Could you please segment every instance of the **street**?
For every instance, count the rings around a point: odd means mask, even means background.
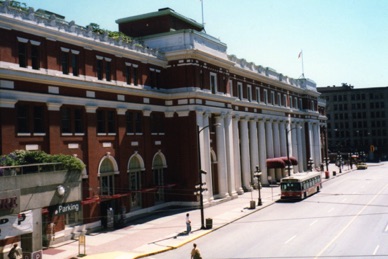
[[[340,258],[379,258],[388,257],[388,201],[388,163],[380,166],[371,166],[366,170],[357,170],[325,182],[320,193],[300,202],[280,202],[250,215],[209,234],[195,241],[204,259],[213,258]],[[162,254],[150,256],[146,258],[189,258],[193,241],[179,248]]]

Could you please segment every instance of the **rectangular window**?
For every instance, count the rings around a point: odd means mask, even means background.
[[[25,134],[29,134],[33,133],[36,134],[40,134],[45,133],[45,122],[44,120],[46,111],[44,106],[31,105],[23,104],[18,104],[16,108],[17,110],[17,133]]]
[[[287,105],[287,95],[285,94],[283,94],[283,106],[286,107]]]
[[[115,117],[116,115],[115,111],[105,110],[97,110],[97,133],[100,134],[115,134],[116,132],[116,119]]]
[[[255,91],[256,89],[256,99],[257,103],[260,103],[261,100],[260,89],[259,87],[256,87]]]
[[[130,65],[126,65],[125,68],[125,74],[126,80],[126,84],[130,85],[131,84],[131,80],[132,76],[131,75],[132,71],[132,67]]]
[[[133,83],[136,87],[138,84],[138,67],[139,66],[135,65],[133,67]]]
[[[29,125],[28,106],[26,105],[18,105],[17,108],[17,132],[20,133],[30,133],[28,125]]]
[[[69,74],[69,66],[68,62],[69,58],[69,53],[67,52],[62,51],[61,56],[61,60],[62,70],[63,74]]]
[[[210,76],[210,89],[213,94],[216,94],[218,90],[217,89],[217,75],[216,73],[212,73],[211,71]]]
[[[39,70],[40,68],[40,59],[39,50],[39,46],[35,45],[31,45],[31,56],[32,68],[36,70]]]
[[[230,96],[233,96],[233,81],[231,80],[227,81],[229,82],[229,90]]]
[[[83,110],[80,108],[76,108],[78,109],[74,109],[74,123],[75,133],[84,133],[83,115]]]
[[[33,113],[34,133],[44,133],[44,124],[45,126],[44,119],[44,107],[42,106],[34,106]]]
[[[142,133],[142,113],[140,112],[135,112],[127,111],[126,116],[126,130],[127,134]]]
[[[107,123],[108,133],[116,133],[115,116],[115,112],[113,111],[107,111]]]
[[[71,112],[70,108],[61,108],[61,129],[62,133],[71,133]]]
[[[289,106],[291,108],[293,108],[293,99],[290,95],[289,99],[289,103],[290,101]]]
[[[153,112],[152,114],[151,112],[151,132],[154,133],[164,133],[164,125],[163,114],[159,113],[157,113]]]
[[[102,59],[98,59],[97,62],[97,76],[98,80],[103,80],[103,61]]]
[[[247,97],[248,101],[250,101],[251,103],[252,99],[252,86],[251,85],[247,85]]]
[[[238,96],[237,96],[239,100],[242,100],[243,98],[243,88],[242,83],[238,82],[237,85]]]
[[[61,130],[62,134],[80,134],[84,133],[83,114],[83,109],[81,108],[65,107],[61,107]]]
[[[266,88],[264,91],[264,103],[267,104],[268,104],[268,92]]]
[[[27,62],[27,44],[23,42],[19,42],[18,45],[18,51],[19,65],[20,67],[24,67],[26,68],[28,63]]]
[[[281,95],[280,93],[277,93],[277,104],[278,106],[282,106],[282,102]]]
[[[73,76],[78,76],[79,74],[79,59],[78,54],[73,53],[71,54],[71,58],[72,70]]]
[[[271,100],[270,98],[270,104],[274,105],[275,103],[275,94],[272,90],[271,92],[271,97],[270,95]]]
[[[106,71],[105,69],[106,79],[107,81],[111,81],[111,62],[109,61],[105,61],[105,67]]]
[[[105,114],[103,110],[97,110],[97,133],[106,133],[105,120]]]

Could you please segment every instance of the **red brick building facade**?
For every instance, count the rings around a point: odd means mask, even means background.
[[[286,174],[285,168],[273,168],[267,165],[267,159],[286,156],[286,141],[289,142],[290,155],[298,159],[298,164],[292,166],[295,172],[305,170],[310,157],[317,167],[322,161],[321,129],[326,119],[315,83],[308,79],[292,79],[270,68],[265,68],[227,54],[225,44],[205,33],[202,25],[167,8],[153,13],[117,20],[119,30],[131,38],[129,43],[123,36],[114,39],[107,34],[101,34],[41,11],[15,9],[4,3],[0,7],[0,153],[6,154],[18,149],[41,150],[51,154],[61,153],[75,155],[86,164],[82,185],[82,215],[67,215],[65,225],[84,224],[91,228],[101,224],[106,226],[109,208],[113,209],[116,220],[125,219],[169,205],[196,205],[198,199],[192,194],[199,181],[198,171],[202,169],[208,172],[203,178],[209,190],[204,196],[206,204],[218,199],[232,198],[250,189],[250,183],[256,164],[263,171],[263,184],[278,180]]]

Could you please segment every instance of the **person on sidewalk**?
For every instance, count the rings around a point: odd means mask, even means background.
[[[15,244],[14,244],[12,249],[9,251],[8,256],[9,259],[13,259],[22,258],[20,257],[21,255],[17,249],[17,246],[19,245]]]
[[[189,218],[189,213],[187,213],[186,216],[186,232],[188,236],[191,231],[191,222]]]
[[[202,259],[202,257],[201,257],[199,249],[198,249],[196,244],[194,242],[193,247],[193,248],[191,252],[191,259]]]

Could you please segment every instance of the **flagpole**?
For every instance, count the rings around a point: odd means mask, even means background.
[[[202,21],[203,29],[205,30],[204,15],[203,0],[200,0],[201,2],[202,17]]]
[[[304,57],[303,58],[304,54],[303,56],[303,50],[301,50],[300,55],[301,55],[301,59],[302,73],[302,78],[305,78],[304,73],[304,59],[303,61]]]

